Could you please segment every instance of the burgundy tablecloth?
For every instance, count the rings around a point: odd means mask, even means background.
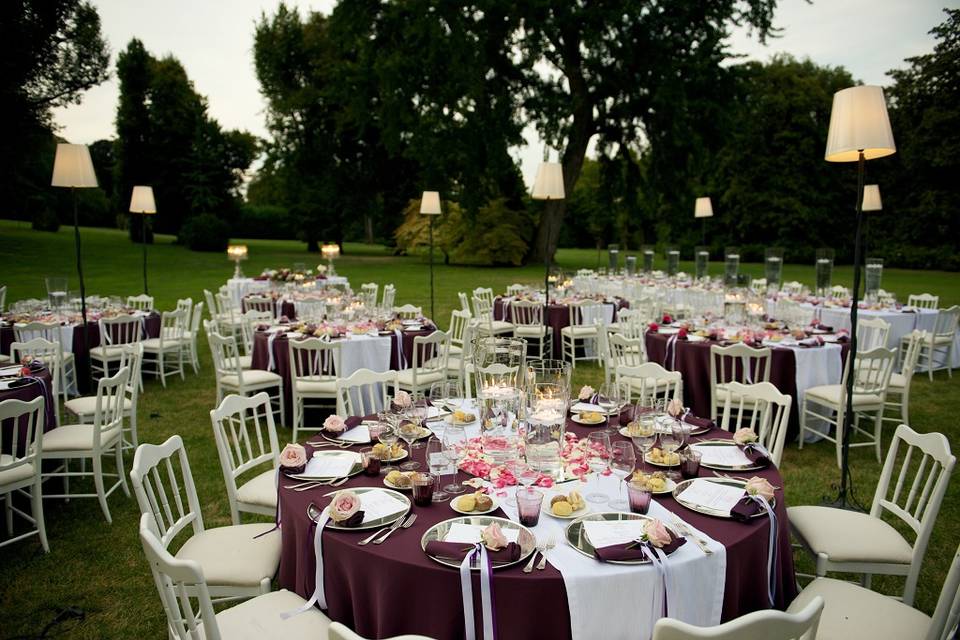
[[[78,372],[88,370],[89,364],[89,349],[86,344],[82,324],[78,323],[73,328],[72,350]],[[10,355],[10,345],[16,340],[12,324],[4,323],[0,328],[0,352],[6,355]],[[148,313],[144,324],[147,338],[155,338],[159,336],[161,325],[161,315],[155,311]],[[98,322],[93,321],[87,321],[90,344],[96,346],[100,345],[100,334]],[[83,378],[83,376],[78,376],[78,387],[81,394],[85,394],[91,392],[92,387],[89,380]]]
[[[325,590],[329,616],[368,637],[379,638],[408,633],[438,638],[462,638],[464,634],[458,571],[430,560],[421,550],[420,539],[430,526],[457,515],[446,502],[413,509],[419,518],[409,530],[398,532],[383,546],[358,546],[356,542],[366,536],[358,532],[324,532]],[[523,574],[520,565],[495,571],[494,596],[499,640],[534,638],[570,638],[570,622],[564,583],[560,572],[548,564],[546,570]],[[743,523],[702,515],[685,509],[669,496],[659,496],[658,502],[726,546],[728,552],[722,620],[728,620],[752,611],[767,608],[766,566],[769,525],[766,517]],[[314,589],[315,561],[309,520],[306,511],[311,501],[321,509],[329,503],[330,488],[303,491],[280,489],[282,552],[278,584],[309,599]],[[776,512],[778,520],[777,608],[784,609],[796,594],[794,571],[783,492],[778,489]],[[351,480],[345,487],[382,486],[380,478],[368,478],[361,475]],[[777,469],[756,472],[776,486],[783,484]],[[568,421],[567,428],[583,436],[590,430]],[[602,637],[603,620],[597,620],[598,637]],[[479,578],[474,575],[474,594],[479,592]],[[730,437],[716,430],[709,437]],[[480,621],[479,609],[475,605],[475,620]],[[506,516],[499,510],[492,515]]]
[[[649,331],[646,335],[646,344],[648,359],[661,365],[667,369],[681,372],[683,379],[684,404],[692,409],[694,413],[700,416],[710,416],[710,347],[714,343],[710,341],[692,342],[681,340],[675,342],[675,357],[673,346],[668,350],[669,336]],[[789,348],[772,347],[770,381],[779,391],[792,397],[791,415],[787,435],[787,441],[792,441],[799,433],[799,410],[796,385],[796,361],[793,350]],[[849,346],[842,343],[841,359],[845,361]]]
[[[52,393],[52,379],[48,370],[44,367],[37,370],[31,375],[37,379],[24,386],[8,389],[0,390],[0,402],[13,399],[28,402],[39,396],[45,397],[45,417],[43,429],[46,432],[56,428],[55,407],[55,399]],[[0,426],[4,431],[0,437],[3,447],[0,453],[10,454],[12,449],[12,435],[5,431],[12,428],[12,419],[0,424]],[[20,433],[18,439],[17,455],[23,455],[26,449],[26,423],[24,419],[18,426]]]
[[[553,331],[553,342],[552,346],[554,358],[560,358],[562,353],[562,343],[561,332],[562,328],[569,326],[569,305],[552,303],[547,309],[547,322]],[[494,301],[494,319],[512,321],[512,312],[509,306],[509,302],[497,296]],[[620,309],[629,307],[629,302],[621,298],[617,298],[613,310],[613,321],[617,320],[617,314]]]
[[[282,316],[286,317],[290,321],[295,321],[297,316],[295,304],[293,301],[285,300],[274,300],[272,315],[276,317]],[[246,298],[241,300],[241,312],[245,312],[248,310],[246,304]],[[277,308],[279,304],[279,316],[277,314]]]
[[[409,367],[412,360],[415,337],[430,335],[436,330],[434,326],[415,331],[401,331],[401,339],[402,345],[398,349],[398,341],[393,333],[389,336],[391,341],[390,370],[399,370]],[[288,416],[292,416],[292,397],[290,383],[290,368],[288,338],[284,333],[279,333],[274,341],[273,345],[274,371],[283,377],[285,410]],[[265,331],[257,331],[254,335],[253,350],[251,360],[252,368],[264,370],[268,370],[270,362],[269,353],[269,333]]]

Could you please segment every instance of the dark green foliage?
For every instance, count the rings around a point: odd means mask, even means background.
[[[40,231],[55,232],[59,230],[60,222],[56,212],[53,208],[49,199],[38,196],[34,196],[29,202],[31,221],[31,225],[34,230]]]
[[[210,252],[225,251],[229,242],[230,234],[229,225],[215,215],[207,213],[201,213],[185,221],[181,227],[178,236],[178,242],[185,245],[193,251],[203,251]]]
[[[242,238],[283,239],[292,239],[298,237],[295,222],[285,208],[276,206],[266,205],[245,204],[240,208],[238,218],[231,226],[232,236]]]

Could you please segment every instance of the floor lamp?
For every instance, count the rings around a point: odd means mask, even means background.
[[[544,341],[548,336],[550,295],[549,291],[550,259],[549,245],[552,232],[552,221],[548,210],[550,200],[561,200],[565,198],[565,193],[562,166],[559,162],[548,162],[545,155],[545,161],[539,165],[531,195],[534,200],[543,200],[547,201],[543,214],[546,218],[544,245],[543,249],[545,273],[544,277],[545,289],[545,302],[542,320],[544,328]],[[545,357],[541,348],[540,358]]]
[[[851,310],[851,327],[846,386],[846,399],[841,446],[841,480],[838,494],[832,504],[843,509],[855,505],[849,461],[849,449],[853,420],[853,396],[856,371],[858,309],[862,256],[862,228],[864,205],[864,175],[865,161],[887,156],[896,152],[882,87],[863,85],[838,91],[834,95],[824,160],[831,162],[857,162],[858,176],[854,246],[854,265]]]
[[[73,211],[75,238],[75,250],[81,301],[81,317],[83,325],[84,346],[89,354],[90,348],[85,299],[85,287],[83,275],[76,188],[96,188],[98,184],[88,147],[86,145],[59,143],[56,150],[51,185],[55,187],[71,188],[73,203]],[[82,374],[85,381],[90,380],[89,367],[89,358],[78,373],[78,380]],[[79,361],[76,365],[81,368]]]
[[[697,197],[695,203],[695,218],[699,218],[702,219],[702,244],[706,246],[705,235],[706,218],[713,217],[712,203],[710,197]]]
[[[429,216],[429,237],[430,241],[429,256],[430,286],[430,317],[436,323],[436,318],[434,310],[434,286],[433,253],[434,246],[433,233],[434,218],[442,213],[440,197],[438,191],[424,191],[422,195],[420,209],[420,214]]]
[[[142,224],[143,268],[143,276],[144,294],[149,294],[148,290],[147,273],[147,245],[146,236],[147,216],[156,214],[156,208],[153,191],[151,186],[135,186],[134,185],[129,208],[130,213],[138,213],[143,215]]]

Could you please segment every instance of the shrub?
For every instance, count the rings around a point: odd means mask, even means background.
[[[292,239],[296,237],[296,232],[294,223],[286,208],[278,206],[245,204],[241,207],[237,221],[233,226],[234,235],[241,238],[282,239]]]
[[[178,235],[178,242],[185,245],[191,250],[196,251],[218,252],[225,251],[229,242],[230,232],[228,225],[213,214],[205,213],[190,218],[183,223]]]
[[[29,205],[31,210],[31,225],[34,230],[54,232],[58,231],[60,224],[58,216],[51,203],[48,199],[42,196],[30,197]]]

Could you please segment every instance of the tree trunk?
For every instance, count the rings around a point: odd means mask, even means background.
[[[365,231],[365,240],[366,244],[374,244],[373,220],[371,215],[367,214],[364,221]]]

